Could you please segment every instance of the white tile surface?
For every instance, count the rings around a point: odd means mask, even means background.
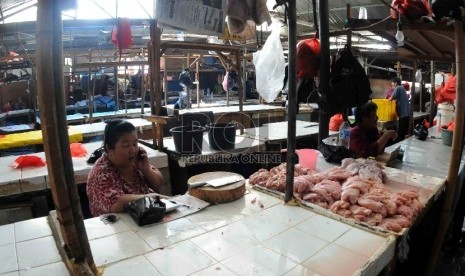
[[[161,250],[156,250],[144,256],[151,262],[154,267],[164,275],[175,275],[179,276],[184,275],[188,275],[197,272],[213,265],[215,262],[212,258],[202,251],[190,241],[184,241]]]
[[[117,262],[108,266],[104,268],[103,273],[104,276],[126,276],[130,275],[145,276],[156,276],[161,275],[144,256],[139,256],[137,257]]]
[[[230,231],[228,227],[223,227],[210,232],[205,234],[191,239],[191,241],[208,254],[212,256],[215,260],[220,261],[237,254],[247,249],[252,247],[257,244],[257,241],[251,238],[247,235],[246,231]]]
[[[119,261],[124,259],[133,257],[149,252],[150,248],[136,233],[128,231],[128,232],[119,233],[117,234],[93,240],[89,242],[94,259],[97,266],[111,263]]]
[[[57,263],[48,264],[43,266],[35,267],[30,269],[24,270],[20,270],[19,272],[20,276],[48,276],[52,275],[57,276],[61,276],[70,275],[70,274],[66,266],[63,262],[55,262]]]
[[[242,211],[241,213],[249,215],[264,211],[266,209],[281,203],[281,200],[266,194],[255,191],[252,187],[247,187],[247,191],[244,197],[230,203],[232,205]]]
[[[382,237],[356,228],[352,228],[347,232],[336,240],[334,243],[343,247],[369,257],[373,255],[382,245],[386,243],[386,239]]]
[[[234,276],[238,274],[236,274],[223,265],[218,263],[205,269],[195,273],[191,274],[191,276],[208,276],[213,275],[230,276]]]
[[[0,226],[0,246],[2,245],[11,244],[15,242],[14,231],[14,224],[8,224]]]
[[[297,265],[295,268],[288,272],[283,275],[288,276],[304,276],[302,275],[309,276],[326,276],[322,274],[315,271],[311,269],[301,265]]]
[[[120,219],[116,222],[111,224],[103,222],[100,217],[95,217],[97,218],[93,218],[85,220],[84,221],[85,226],[88,238],[88,240],[92,240],[103,237],[112,235],[118,233],[124,232],[130,230],[129,226],[123,221]],[[115,216],[120,217],[119,214]]]
[[[332,242],[353,227],[338,221],[319,215],[316,215],[297,225],[296,227],[301,230],[314,235],[327,241]]]
[[[265,210],[259,214],[261,218],[262,217],[271,218],[282,223],[293,226],[317,214],[310,211],[297,206],[290,206],[282,204],[277,205]]]
[[[196,224],[192,222],[186,218],[180,218],[166,223],[155,225],[139,228],[138,235],[153,249],[169,246],[177,242],[181,241],[197,236],[206,232],[206,231]]]
[[[283,256],[265,247],[259,245],[249,249],[223,261],[222,264],[239,275],[262,275],[266,276],[273,275],[281,275],[293,269],[297,264]]]
[[[6,274],[1,274],[1,276],[19,276],[19,272],[17,271],[13,271],[15,272],[4,273]]]
[[[338,276],[353,275],[354,272],[365,263],[367,262],[368,258],[362,255],[356,253],[334,244],[331,244],[303,263],[304,266],[324,275],[331,276]]]
[[[297,229],[291,228],[284,232],[279,234],[268,240],[263,243],[263,245],[282,255],[287,257],[298,263],[300,263],[306,260],[321,250],[329,244],[329,242],[317,237]]]
[[[17,261],[16,254],[15,244],[7,244],[9,245],[4,245],[0,246],[0,258],[1,262],[0,269],[0,274],[3,273],[12,272],[17,270],[18,269],[18,265]]]
[[[61,261],[61,257],[60,256],[54,240],[52,236],[48,236],[40,238],[21,242],[16,244],[17,252],[18,259],[19,269],[29,269],[33,267],[40,266]]]
[[[191,221],[195,223],[204,229],[208,231],[224,226],[233,222],[241,219],[245,217],[241,210],[235,207],[231,203],[222,204],[214,205],[213,208],[208,207],[202,210],[187,217]]]
[[[52,232],[46,216],[38,218],[27,220],[15,223],[15,238],[16,242],[20,242],[39,238],[52,235]]]
[[[236,222],[232,224],[227,227],[228,231],[228,235],[235,235],[239,234],[250,238],[257,241],[257,242],[261,242],[274,236],[286,230],[289,226],[273,219],[267,216],[260,216],[261,212],[252,216],[246,218],[242,220]]]

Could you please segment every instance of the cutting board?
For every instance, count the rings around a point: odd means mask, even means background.
[[[238,181],[236,181],[230,184],[221,186],[220,187],[204,186],[189,189],[188,192],[190,195],[211,203],[223,203],[233,201],[243,197],[245,190],[245,179],[240,175],[235,173],[223,171],[216,171],[214,172],[209,172],[200,174],[193,176],[188,179],[188,185],[197,183],[202,182],[209,182],[214,180],[223,178],[228,177],[237,177]]]

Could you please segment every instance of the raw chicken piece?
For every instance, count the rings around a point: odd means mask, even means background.
[[[339,201],[335,201],[332,205],[331,203],[330,209],[333,213],[337,213],[340,210],[347,210],[348,207],[349,209],[350,203],[342,200],[337,200]]]
[[[415,215],[413,210],[409,206],[403,205],[402,205],[397,208],[397,214],[403,215],[404,216],[411,220],[413,219],[414,215]]]
[[[329,205],[321,195],[314,193],[308,193],[310,194],[306,194],[303,198],[303,200],[310,202],[326,209],[327,209]]]
[[[389,218],[385,218],[387,219],[383,219],[379,225],[379,226],[391,231],[398,232],[402,231],[402,227],[398,223],[396,220]]]
[[[341,192],[341,199],[345,201],[349,202],[352,204],[356,204],[360,196],[360,190],[353,188],[343,188]]]
[[[323,185],[318,185],[321,183],[318,183],[313,187],[311,191],[321,196],[326,202],[330,204],[334,202],[334,201],[331,195],[326,189],[321,186]]]
[[[367,208],[356,205],[351,205],[349,208],[351,212],[355,215],[360,215],[367,216],[371,215],[372,211],[373,210],[367,209]]]
[[[377,213],[373,213],[367,217],[365,221],[368,224],[373,226],[374,225],[378,225],[383,220],[383,216],[381,214]]]
[[[270,170],[271,175],[274,176],[272,175],[286,174],[286,163],[283,163],[278,166],[274,167]]]
[[[357,176],[354,176],[349,178],[342,184],[342,188],[344,189],[349,188],[354,188],[360,190],[360,191],[362,194],[367,193],[370,187],[371,187],[371,183]]]
[[[391,217],[390,218],[395,220],[401,227],[406,228],[411,226],[411,220],[410,220],[406,217],[402,215],[395,215]]]
[[[270,178],[268,180],[266,183],[266,188],[279,191],[282,192],[284,192],[285,188],[285,184],[286,178],[285,174],[277,174],[279,175],[274,175]]]
[[[339,182],[328,180],[322,180],[321,182],[315,185],[315,186],[318,185],[322,188],[329,192],[333,200],[339,200],[341,197],[341,186]]]
[[[392,199],[395,203],[396,201],[397,206],[406,205],[410,205],[412,202],[409,198],[398,193],[391,195],[391,201]]]
[[[387,198],[382,201],[385,205],[388,215],[395,215],[397,212],[397,204],[395,202],[390,199]]]
[[[365,198],[365,195],[358,199],[358,205],[362,206],[382,215],[382,217],[386,217],[387,213],[387,211],[383,203],[374,200],[366,197]]]
[[[341,161],[341,165],[340,168],[346,168],[350,165],[358,162],[353,158],[345,158]]]
[[[252,185],[256,185],[265,186],[267,181],[270,177],[270,173],[268,170],[264,169],[260,169],[249,177],[249,183]]]
[[[399,192],[399,194],[412,200],[417,199],[419,198],[419,194],[415,191],[409,190],[405,191],[403,191]]]
[[[360,169],[360,165],[356,162],[354,163],[352,163],[347,166],[346,169],[348,171],[352,174],[350,175],[356,175],[358,174]]]
[[[301,176],[294,177],[294,192],[296,193],[305,194],[310,192],[314,185],[313,179],[315,179],[310,175],[299,175]]]
[[[333,180],[337,180],[339,181],[344,180],[348,178],[352,175],[348,170],[339,168],[337,167],[335,167],[328,170],[327,171],[328,177],[327,179]]]

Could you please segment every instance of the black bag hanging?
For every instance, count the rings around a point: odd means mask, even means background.
[[[342,113],[345,109],[360,106],[367,102],[372,92],[370,86],[369,80],[363,68],[358,61],[353,55],[349,47],[346,45],[338,54],[331,64],[330,84],[329,82],[330,89],[326,100],[327,108],[329,115],[333,115],[337,113]]]
[[[166,210],[166,206],[164,202],[161,201],[159,196],[157,196],[155,201],[152,197],[145,196],[145,197],[132,201],[128,203],[124,206],[125,209],[139,226],[143,226],[155,223],[161,220]]]

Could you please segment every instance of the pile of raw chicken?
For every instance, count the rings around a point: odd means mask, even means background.
[[[341,216],[363,222],[373,226],[379,226],[392,231],[399,232],[404,228],[410,227],[413,220],[424,206],[419,199],[419,194],[415,191],[408,190],[397,192],[393,192],[387,189],[384,184],[387,179],[382,167],[376,161],[368,159],[357,159],[348,158],[343,160],[341,166],[331,168],[321,172],[316,172],[296,165],[294,172],[294,195],[298,198],[330,210]],[[286,179],[286,164],[284,163],[269,170],[261,169],[249,177],[250,185],[258,185],[273,190],[284,192]]]

